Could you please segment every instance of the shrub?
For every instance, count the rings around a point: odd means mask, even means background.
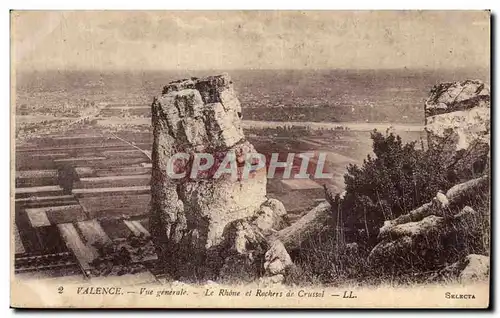
[[[403,144],[401,137],[390,133],[383,134],[374,130],[371,134],[374,156],[368,155],[361,166],[350,164],[345,175],[346,194],[343,199],[336,198],[340,218],[339,222],[346,228],[346,240],[369,246],[375,244],[379,229],[385,220],[393,219],[431,200],[439,190],[446,190],[452,186],[455,179],[455,173],[446,167],[445,161],[441,159],[442,153],[439,149],[424,150],[423,146],[419,149],[416,141]]]

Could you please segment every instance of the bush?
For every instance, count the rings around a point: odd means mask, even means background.
[[[454,172],[446,167],[445,161],[441,159],[442,153],[439,149],[423,150],[423,143],[420,149],[416,148],[417,142],[403,143],[400,136],[389,133],[383,134],[375,130],[370,134],[373,141],[373,152],[375,157],[368,155],[361,166],[350,164],[345,175],[346,194],[342,200],[337,195],[336,202],[340,218],[339,222],[346,228],[346,240],[356,242],[363,245],[371,246],[375,244],[379,229],[385,220],[393,219],[407,213],[432,199],[440,189],[445,191],[453,185],[456,180]]]

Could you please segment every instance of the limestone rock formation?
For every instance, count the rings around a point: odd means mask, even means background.
[[[475,107],[490,107],[490,89],[488,85],[478,80],[465,80],[467,81],[451,83],[453,82],[442,83],[434,86],[431,90],[430,95],[425,104],[426,117],[449,113],[451,112],[471,109]]]
[[[468,199],[477,192],[487,191],[490,179],[488,175],[464,182],[451,187],[444,195],[447,201],[447,205],[443,206],[442,202],[436,198],[439,194],[433,200],[411,211],[407,214],[402,215],[396,219],[385,221],[379,233],[379,239],[381,240],[389,236],[395,227],[402,224],[407,224],[413,222],[417,222],[433,214],[441,216],[452,209],[463,206]]]
[[[233,89],[232,81],[227,74],[198,79],[194,78],[172,82],[165,87],[161,95],[155,99],[152,108],[152,119],[154,140],[152,155],[153,164],[151,189],[152,193],[151,230],[166,270],[178,278],[207,277],[214,279],[237,271],[240,279],[247,274],[252,277],[266,271],[256,260],[263,257],[270,246],[266,237],[285,226],[282,217],[286,212],[281,202],[266,198],[266,169],[252,171],[248,177],[243,177],[242,172],[247,156],[256,153],[253,145],[246,140],[241,125],[241,106]],[[193,170],[193,162],[200,153],[210,153],[214,159],[213,167],[197,173]],[[237,161],[235,173],[230,172],[217,175],[217,168],[226,167],[228,154]],[[174,179],[169,171],[179,175]],[[179,153],[188,154],[180,158]]]
[[[442,83],[434,86],[425,104],[425,116],[429,147],[437,148],[449,154],[445,160],[450,161],[450,165],[459,166],[458,162],[466,157],[467,164],[465,169],[474,169],[480,173],[484,170],[483,157],[489,156],[490,134],[490,89],[488,85],[478,80],[467,80],[462,82],[448,83]]]
[[[230,223],[226,226],[224,230],[222,243],[218,246],[219,252],[216,254],[223,259],[223,264],[220,273],[220,277],[227,282],[251,282],[263,276],[271,277],[276,275],[283,274],[287,267],[292,264],[290,257],[288,253],[281,242],[270,238],[272,234],[290,225],[284,219],[282,214],[284,210],[282,203],[274,199],[268,199],[253,216],[237,220]]]
[[[425,116],[428,146],[441,153],[441,161],[447,165],[448,173],[458,180],[467,180],[485,172],[489,168],[490,154],[490,89],[488,85],[478,80],[467,80],[462,82],[444,83],[434,86],[425,104]]]
[[[386,221],[379,234],[379,242],[371,251],[369,257],[370,263],[383,269],[396,272],[404,272],[406,267],[415,269],[419,268],[423,270],[435,270],[464,252],[471,250],[481,250],[483,246],[478,238],[485,234],[482,224],[487,216],[464,204],[478,192],[485,190],[489,182],[489,178],[485,176],[453,187],[442,195],[447,198],[447,204],[443,205],[441,201],[436,198],[430,202],[414,210],[391,221]],[[451,213],[457,210],[461,212]]]
[[[470,246],[462,246],[460,240],[465,240],[464,235],[468,230],[470,231],[467,235],[475,236],[479,235],[480,228],[473,229],[471,224],[474,224],[475,220],[480,218],[472,208],[466,206],[462,211],[449,218],[433,215],[428,216],[417,222],[410,222],[398,225],[392,228],[385,238],[372,250],[369,256],[369,262],[392,270],[404,272],[404,267],[410,265],[414,268],[419,268],[427,270],[433,270],[438,268],[448,260],[452,258],[455,253],[459,253]]]
[[[279,231],[272,235],[272,239],[281,241],[288,251],[298,249],[304,242],[320,233],[324,228],[331,216],[331,205],[326,201],[319,204],[311,210],[290,226]]]
[[[490,266],[490,257],[483,255],[471,254],[458,261],[444,268],[430,278],[429,281],[433,282],[437,281],[456,280],[463,284],[466,283],[470,283],[476,281],[484,281],[489,278]]]

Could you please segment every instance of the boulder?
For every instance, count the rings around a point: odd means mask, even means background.
[[[331,205],[325,201],[319,204],[291,225],[271,235],[271,240],[278,240],[283,243],[287,250],[289,251],[300,248],[302,244],[315,237],[322,232],[326,225],[332,214],[331,209]]]
[[[292,263],[291,259],[282,243],[276,240],[272,240],[271,234],[275,233],[289,225],[278,211],[272,210],[269,206],[275,203],[276,200],[270,199],[263,204],[260,208],[253,216],[237,220],[228,224],[224,230],[222,243],[220,245],[216,255],[220,258],[223,264],[218,276],[226,282],[251,282],[262,276],[267,277],[283,274]]]
[[[380,241],[370,252],[368,260],[371,264],[385,270],[393,272],[402,272],[418,270],[435,270],[439,268],[445,263],[466,251],[479,249],[477,239],[482,233],[484,229],[480,225],[482,216],[469,206],[464,206],[460,212],[453,215],[436,216],[432,213],[418,221],[411,221],[395,224],[385,229],[379,237]]]
[[[461,268],[458,278],[461,283],[471,282],[478,280],[487,280],[489,277],[490,259],[488,256],[472,254],[467,256],[466,256],[464,260],[457,262],[452,265],[456,268]]]
[[[475,282],[476,281],[485,281],[489,279],[490,263],[490,257],[483,255],[471,254],[444,268],[430,278],[429,281],[443,281],[456,280],[462,284]]]
[[[264,268],[268,276],[273,276],[281,274],[289,267],[293,264],[291,259],[285,247],[281,241],[277,240],[272,242],[270,247],[266,253],[264,258],[265,260]]]

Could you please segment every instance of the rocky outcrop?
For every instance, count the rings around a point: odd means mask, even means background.
[[[331,205],[326,201],[319,204],[303,216],[293,224],[272,235],[272,239],[281,241],[288,251],[298,249],[306,241],[317,236],[324,229],[327,222],[331,217]]]
[[[172,82],[164,88],[162,94],[156,98],[152,106],[152,118],[154,139],[152,155],[153,164],[151,189],[152,193],[151,230],[166,270],[176,278],[241,279],[252,279],[268,271],[276,275],[272,262],[264,261],[269,253],[273,254],[273,244],[266,239],[273,233],[283,228],[285,223],[283,216],[286,212],[281,202],[266,198],[266,169],[252,171],[248,177],[241,176],[246,157],[256,153],[253,145],[246,140],[241,125],[241,107],[233,89],[232,81],[227,74],[198,79],[194,78]],[[213,167],[197,173],[193,171],[193,163],[198,153],[210,153],[214,159]],[[236,159],[236,173],[227,173],[217,176],[217,169],[228,164],[223,160],[229,155]],[[168,163],[180,153],[188,154],[173,165]],[[174,179],[169,171],[186,175]],[[280,255],[285,268],[289,263],[285,256]]]
[[[286,212],[282,203],[274,199],[270,199],[265,202],[253,216],[237,220],[230,223],[225,227],[223,235],[223,241],[218,247],[218,252],[214,253],[222,265],[219,275],[222,280],[229,283],[234,282],[251,282],[263,276],[270,277],[278,275],[283,275],[287,267],[291,266],[292,263],[287,251],[280,241],[272,239],[271,234],[275,233],[289,225],[283,218]]]
[[[370,251],[368,262],[382,271],[394,274],[423,274],[434,273],[431,278],[444,277],[452,277],[462,279],[461,272],[471,264],[470,270],[465,270],[463,279],[476,268],[482,274],[485,270],[485,266],[475,266],[486,262],[483,257],[479,263],[476,256],[467,255],[473,253],[481,253],[488,249],[489,208],[484,201],[488,196],[490,179],[488,169],[490,146],[490,89],[485,83],[475,80],[467,80],[462,82],[444,83],[434,86],[425,104],[426,129],[429,149],[438,153],[445,166],[449,181],[458,183],[445,192],[439,191],[431,201],[395,219],[386,221],[379,231],[378,244]]]
[[[467,251],[476,250],[482,250],[480,237],[485,236],[483,223],[490,215],[484,215],[465,204],[475,197],[479,193],[486,190],[489,184],[489,178],[484,176],[453,187],[445,193],[440,193],[430,202],[412,211],[393,220],[386,221],[379,234],[379,243],[371,250],[368,261],[373,265],[395,273],[416,270],[436,270],[440,268],[446,263]],[[455,214],[451,211],[460,211]]]
[[[448,211],[464,206],[468,199],[469,199],[477,193],[487,191],[490,180],[488,176],[483,176],[454,186],[445,193],[438,193],[434,199],[430,202],[422,205],[422,206],[411,211],[407,214],[402,215],[396,219],[385,221],[379,233],[379,239],[382,240],[390,236],[390,235],[398,225],[406,224],[423,220],[426,216],[435,215],[444,216]]]
[[[434,116],[458,111],[462,111],[478,107],[490,107],[490,89],[488,85],[478,80],[468,80],[461,82],[449,82],[436,85],[431,89],[430,95],[425,104],[425,112],[426,118]]]
[[[467,172],[472,171],[472,175],[482,173],[485,169],[489,157],[490,143],[490,89],[488,85],[478,80],[467,80],[462,82],[448,83],[442,83],[434,86],[425,104],[425,116],[429,147],[443,152],[443,160],[460,175],[465,173],[468,177],[472,176]]]

